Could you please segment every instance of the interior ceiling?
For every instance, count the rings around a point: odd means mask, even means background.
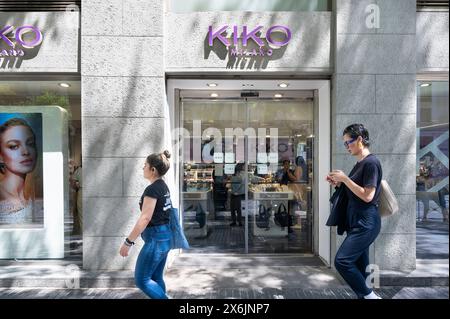
[[[81,86],[80,81],[0,81],[0,98],[2,95],[9,96],[35,96],[43,94],[43,92],[48,91],[59,95],[70,96],[81,96]],[[68,88],[63,88],[58,84],[62,82],[67,83],[71,86]]]
[[[417,88],[419,97],[448,97],[449,95],[448,81],[420,81]],[[426,87],[422,87],[419,85],[424,83],[428,83],[432,85]]]

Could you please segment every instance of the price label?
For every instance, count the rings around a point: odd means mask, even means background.
[[[224,167],[224,173],[230,175],[236,174],[235,173],[235,164],[225,164]]]
[[[268,158],[267,153],[257,153],[257,162],[260,163],[266,163],[268,162]]]
[[[272,152],[270,153],[269,154],[268,159],[269,163],[273,164],[277,164],[278,162],[278,153]]]
[[[224,153],[220,152],[215,152],[214,155],[214,163],[223,163],[224,159]]]
[[[235,163],[235,154],[233,153],[225,153],[225,163]]]

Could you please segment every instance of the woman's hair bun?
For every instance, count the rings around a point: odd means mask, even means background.
[[[169,151],[168,150],[164,150],[162,154],[168,159],[172,156],[171,155]]]

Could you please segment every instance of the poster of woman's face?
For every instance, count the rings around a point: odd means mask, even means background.
[[[36,226],[43,226],[43,188],[42,155],[42,113],[0,113],[0,228]]]

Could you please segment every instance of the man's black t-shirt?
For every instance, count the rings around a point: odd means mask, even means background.
[[[157,199],[157,200],[154,212],[150,222],[147,227],[168,224],[170,219],[170,209],[172,206],[169,189],[165,182],[161,179],[158,179],[146,188],[139,202],[140,209],[142,210],[143,202],[145,196],[149,197]]]
[[[378,204],[381,188],[380,186],[382,178],[382,170],[381,165],[379,161],[375,155],[370,154],[355,165],[349,174],[350,179],[357,184],[362,187],[375,187],[376,189],[375,194],[371,202],[367,203],[354,194],[348,187],[346,189],[350,205],[353,201],[353,203],[365,206],[373,205],[374,204]]]

